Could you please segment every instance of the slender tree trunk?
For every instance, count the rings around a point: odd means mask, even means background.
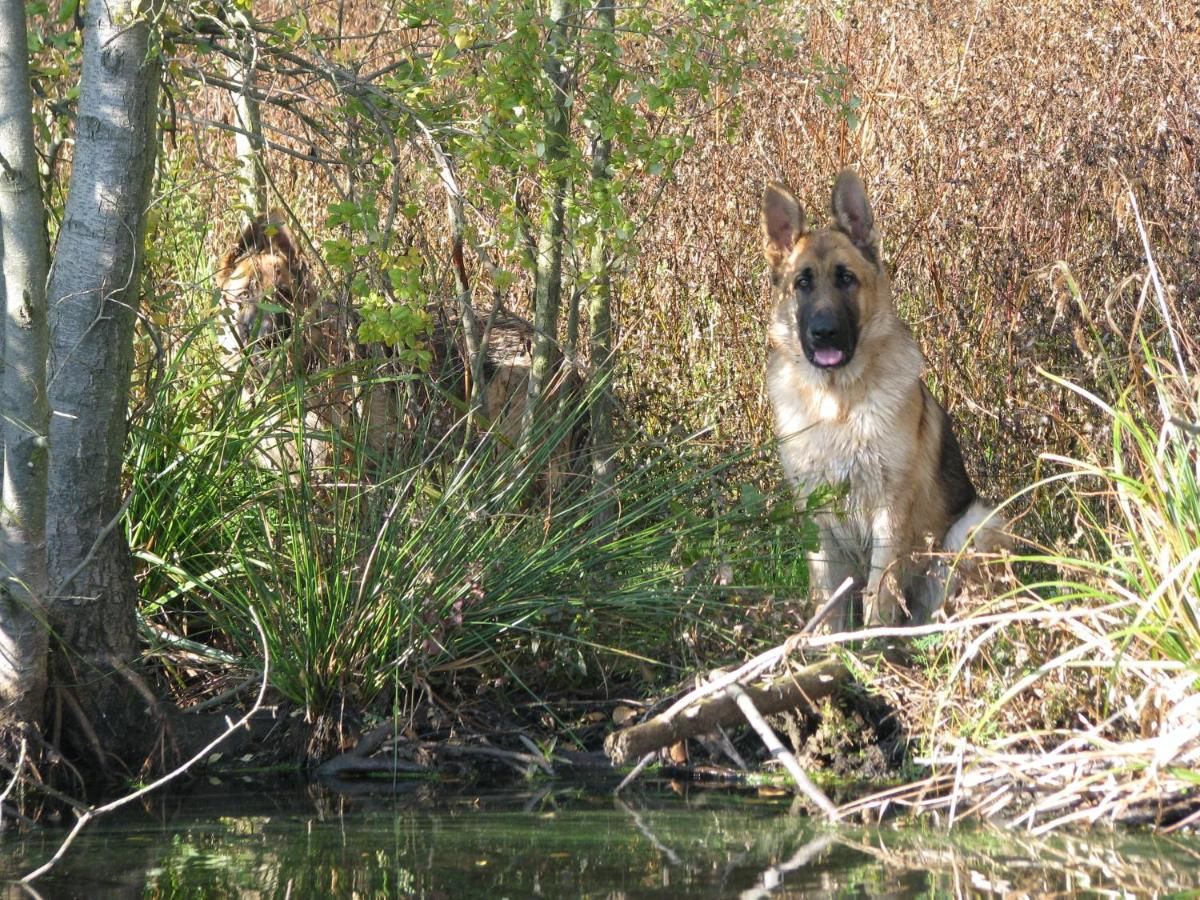
[[[119,519],[122,511],[121,469],[126,436],[126,416],[133,357],[132,340],[139,302],[145,222],[157,143],[156,111],[160,66],[146,4],[133,0],[107,0],[84,5],[81,89],[70,187],[49,286],[51,340],[49,395],[51,407],[48,525],[48,551],[51,591],[50,620],[57,643],[51,676],[58,687],[71,691],[102,747],[91,749],[130,757],[143,741],[147,721],[142,704],[132,700],[127,665],[136,652],[135,593],[131,557]]]
[[[595,519],[597,525],[604,525],[612,516],[613,501],[611,496],[615,477],[612,388],[615,354],[612,312],[613,292],[607,236],[609,216],[601,214],[591,250],[592,288],[588,309],[589,325],[589,353],[596,389],[592,395],[589,424],[591,465],[599,503]],[[612,0],[602,0],[596,9],[601,49],[597,65],[603,68],[606,96],[614,97],[618,79],[615,55],[615,7]],[[603,198],[599,208],[605,211],[611,184],[610,161],[612,140],[604,137],[601,127],[593,136],[592,187],[595,194]]]
[[[44,210],[35,150],[29,79],[25,12],[23,0],[0,0],[0,100],[0,254],[5,312],[0,433],[3,437],[3,498],[0,513],[0,724],[41,722],[47,682],[47,634],[43,612],[47,590],[46,543],[47,440],[49,413],[46,391],[47,328],[46,285],[48,259]]]
[[[561,305],[565,202],[568,179],[565,171],[570,149],[568,93],[570,74],[565,62],[568,39],[568,20],[571,4],[566,0],[551,0],[545,70],[550,83],[551,97],[545,113],[545,162],[549,175],[547,204],[537,248],[537,267],[535,279],[534,339],[523,424],[522,444],[528,445],[541,409],[543,396],[553,374],[552,369],[556,359],[557,325]]]
[[[239,130],[234,134],[241,198],[247,220],[252,220],[267,209],[267,181],[262,159],[263,139],[259,107],[254,95],[256,75],[256,46],[253,30],[246,28],[240,42],[240,59],[228,59],[226,68],[230,81],[242,86],[241,90],[231,94],[234,104],[234,124]]]
[[[486,415],[483,379],[486,346],[483,342],[482,330],[473,308],[473,293],[465,261],[464,243],[466,224],[463,195],[451,160],[433,135],[423,124],[418,122],[418,126],[427,139],[447,197],[447,220],[451,234],[451,262],[459,290],[456,297],[461,322],[466,353],[468,413],[461,453],[466,455],[480,415]]]

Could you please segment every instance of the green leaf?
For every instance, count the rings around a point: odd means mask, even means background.
[[[78,8],[79,0],[64,0],[57,19],[58,24],[64,24],[73,18]]]

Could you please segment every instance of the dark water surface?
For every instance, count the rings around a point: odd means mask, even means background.
[[[259,897],[460,898],[598,897],[1043,896],[1152,896],[1200,891],[1200,835],[1163,839],[1126,831],[1036,837],[997,828],[941,830],[897,826],[828,828],[790,811],[790,799],[643,783],[619,801],[600,788],[553,785],[489,794],[462,795],[447,786],[379,786],[347,793],[312,785],[290,785],[267,791],[217,784],[100,819],[81,835],[57,868],[33,885],[41,897]],[[66,832],[51,832],[24,839],[0,837],[0,877],[17,878],[52,854]]]

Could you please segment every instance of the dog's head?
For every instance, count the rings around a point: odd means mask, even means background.
[[[261,216],[243,228],[235,245],[222,259],[216,278],[225,325],[220,342],[231,353],[261,348],[278,342],[288,336],[294,316],[301,314],[310,301],[307,270],[288,227],[268,216]]]
[[[866,327],[874,318],[890,311],[890,290],[880,256],[874,218],[861,179],[849,168],[838,176],[832,198],[833,223],[829,228],[809,230],[802,205],[780,184],[769,184],[763,198],[763,226],[766,253],[776,297],[771,336],[774,347],[785,352],[800,352],[816,370],[835,371],[851,365]]]

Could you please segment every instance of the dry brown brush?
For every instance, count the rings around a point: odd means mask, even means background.
[[[1085,389],[1150,381],[1135,334],[1145,335],[1150,355],[1168,359],[1169,346],[1144,292],[1146,264],[1130,197],[1140,206],[1179,334],[1200,334],[1200,284],[1193,259],[1200,239],[1197,95],[1200,91],[1200,35],[1193,6],[1179,2],[882,2],[785,3],[757,36],[764,48],[783,38],[796,53],[766,58],[736,93],[665,116],[624,95],[663,134],[687,134],[690,147],[671,173],[635,179],[623,203],[640,226],[635,249],[613,263],[620,277],[616,314],[625,422],[658,439],[709,429],[721,449],[763,444],[770,433],[764,391],[766,280],[758,245],[758,203],[764,181],[780,178],[816,208],[836,171],[853,164],[869,185],[901,309],[925,350],[931,386],[955,418],[972,473],[984,493],[997,500],[1055,470],[1043,453],[1086,460],[1112,445],[1113,421],[1069,386],[1038,373],[1050,371]],[[1075,815],[1122,820],[1150,814],[1146,803],[1180,795],[1197,766],[1186,670],[1140,642],[1111,639],[1142,616],[1128,596],[1101,603],[1081,587],[1070,601],[1051,606],[1043,589],[974,603],[1002,619],[949,632],[926,662],[945,687],[896,673],[880,680],[929,740],[922,753],[938,766],[929,794],[904,793],[904,802],[939,807],[952,819],[971,811],[1024,811],[1035,828]],[[376,191],[391,252],[414,252],[428,271],[430,307],[446,308],[456,293],[443,188],[425,143],[388,110],[367,76],[439,48],[435,33],[393,21],[370,3],[300,3],[309,24],[327,34],[308,69],[284,54],[264,54],[260,76],[273,198],[291,213],[327,294],[346,300],[352,278],[324,264],[320,241],[334,235],[329,206]],[[175,142],[198,166],[186,189],[200,210],[222,210],[206,239],[214,258],[238,226],[231,181],[230,96],[219,67],[181,41],[169,69],[177,91]],[[1039,550],[1021,576],[1046,579],[1054,555],[1091,560],[1073,579],[1093,587],[1110,576],[1103,566],[1124,543],[1119,534],[1082,547],[1084,526],[1119,511],[1120,504],[1102,492],[1077,503],[1051,487],[1030,496],[1020,530]],[[479,201],[469,211],[478,242],[466,253],[478,296],[500,296],[513,311],[529,318],[532,277],[510,266],[513,283],[500,286],[499,210]],[[538,187],[523,176],[513,186],[511,203],[536,208]],[[267,2],[255,6],[263,29],[296,6]],[[331,114],[350,98],[361,108],[354,121]],[[753,473],[765,483],[779,480],[769,463]],[[172,311],[171,321],[191,321],[197,310]],[[781,619],[797,602],[789,596],[778,604]],[[1069,804],[1056,791],[1081,789]]]

